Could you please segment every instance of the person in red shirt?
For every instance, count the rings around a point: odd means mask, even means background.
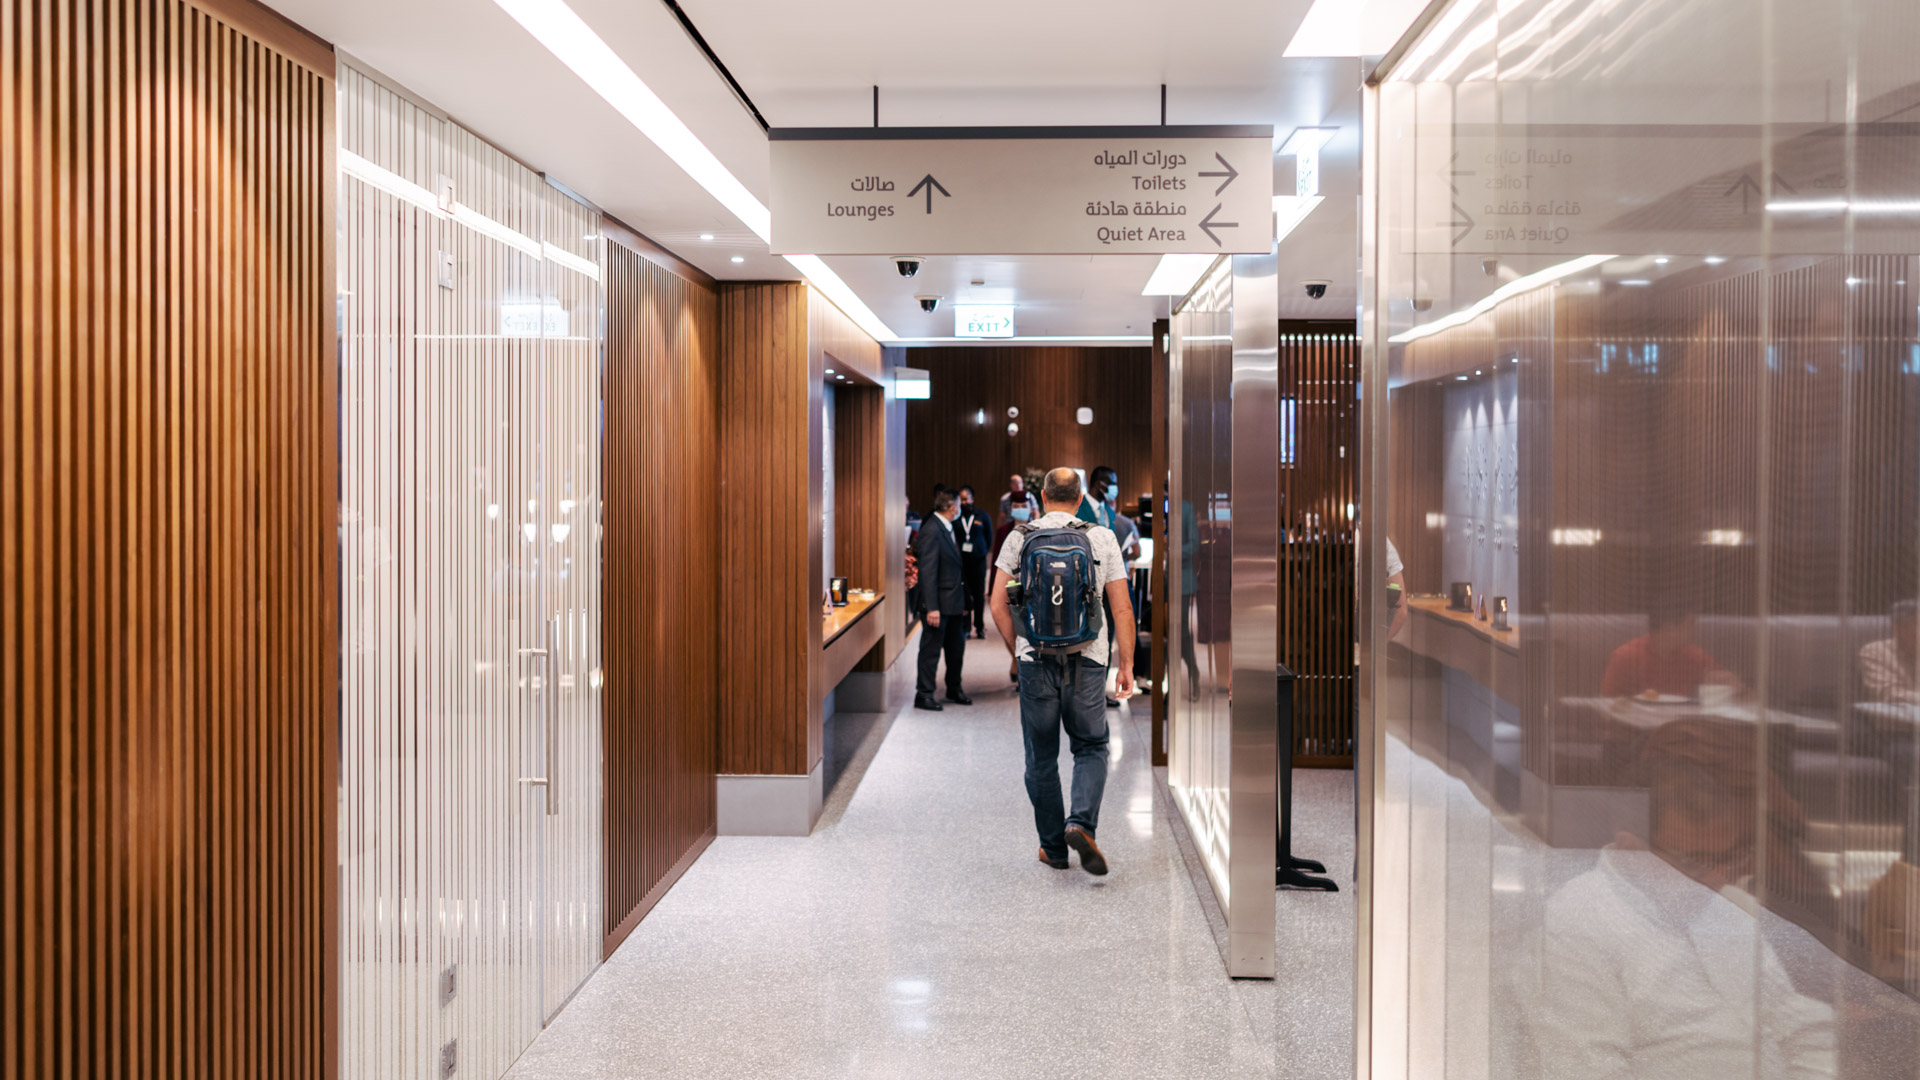
[[[1612,654],[1602,681],[1602,695],[1609,697],[1627,697],[1650,693],[1687,698],[1697,697],[1701,684],[1737,685],[1737,680],[1703,649],[1694,643],[1695,619],[1691,614],[1670,612],[1651,615],[1649,633],[1621,645]]]

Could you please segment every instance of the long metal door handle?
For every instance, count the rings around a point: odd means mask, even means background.
[[[548,684],[545,704],[546,708],[545,757],[547,815],[552,816],[558,813],[557,782],[559,775],[557,756],[557,702],[560,686],[560,679],[554,665],[554,625],[556,618],[545,620],[546,647],[543,653],[548,659]]]

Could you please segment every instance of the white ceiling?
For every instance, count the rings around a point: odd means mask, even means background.
[[[1298,287],[1281,290],[1285,316],[1350,317],[1354,309],[1359,67],[1357,61],[1281,57],[1310,0],[1246,0],[1182,9],[1142,0],[1083,0],[1048,4],[995,0],[969,4],[962,22],[948,8],[861,0],[683,0],[681,5],[769,122],[776,126],[869,126],[873,118],[872,86],[880,85],[880,118],[885,125],[1140,124],[1159,120],[1161,83],[1167,84],[1168,123],[1271,123],[1281,139],[1296,126],[1337,124],[1341,131],[1323,153],[1323,203],[1282,246],[1282,278],[1334,280],[1326,300],[1309,302]],[[533,167],[549,175],[720,279],[793,279],[797,274],[490,0],[269,0],[273,7]],[[832,256],[826,260],[895,332],[905,337],[950,335],[955,301],[1014,302],[1021,334],[1127,335],[1145,333],[1168,300],[1138,295],[1157,260],[1143,256],[951,257],[932,257],[917,279],[901,279],[888,259]],[[568,0],[576,11],[762,202],[770,202],[767,145],[761,130],[659,0]],[[1292,191],[1291,159],[1276,160],[1275,191]],[[915,293],[942,294],[943,307],[931,317],[919,311]]]

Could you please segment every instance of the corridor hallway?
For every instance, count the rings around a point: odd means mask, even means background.
[[[891,722],[881,717],[832,790],[812,837],[719,837],[508,1073],[516,1080],[608,1080],[644,1077],[1265,1077],[1274,1075],[1276,996],[1288,983],[1236,983],[1226,978],[1208,915],[1183,859],[1171,806],[1148,764],[1148,730],[1128,706],[1111,711],[1110,771],[1098,836],[1114,870],[1105,879],[1038,863],[1031,813],[1024,791],[1017,693],[1007,680],[1005,646],[991,636],[970,641],[966,688],[976,704],[935,713],[911,709],[914,649],[908,648],[890,674]],[[1314,1062],[1316,1076],[1349,1075],[1350,1029],[1326,1028],[1284,1056]],[[1339,964],[1330,977],[1349,987],[1350,899],[1298,896],[1317,907]],[[1313,1003],[1344,1007],[1344,995],[1322,987]],[[860,720],[844,713],[829,724],[857,728]],[[1072,768],[1063,739],[1062,780]],[[883,739],[861,776],[861,761]]]

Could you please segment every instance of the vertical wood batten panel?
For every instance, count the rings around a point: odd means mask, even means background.
[[[604,260],[607,306],[605,471],[607,475],[606,602],[606,895],[603,950],[609,955],[713,837],[713,748],[718,738],[718,612],[720,605],[719,521],[713,514],[674,515],[669,508],[711,503],[719,448],[713,293],[645,259],[609,228]]]
[[[172,0],[100,0],[52,4],[8,0],[0,5],[0,230],[5,347],[0,353],[0,481],[7,511],[0,525],[0,669],[4,674],[7,887],[4,892],[6,1076],[320,1076],[326,1035],[299,1006],[322,998],[333,977],[316,952],[281,952],[328,936],[319,882],[333,859],[316,832],[289,834],[281,826],[302,813],[321,821],[333,808],[324,772],[297,755],[333,723],[331,689],[297,675],[333,647],[318,598],[332,571],[330,550],[289,566],[287,538],[330,535],[311,510],[272,498],[259,470],[307,478],[330,452],[332,399],[316,392],[323,364],[321,234],[329,225],[318,182],[332,58],[306,41],[296,61],[253,36],[288,34],[265,13],[212,14]],[[286,152],[272,153],[254,116],[315,101],[277,136]],[[298,424],[267,424],[267,388],[305,379],[283,405]],[[286,658],[291,687],[267,678],[268,658]],[[255,76],[269,62],[282,77]]]

